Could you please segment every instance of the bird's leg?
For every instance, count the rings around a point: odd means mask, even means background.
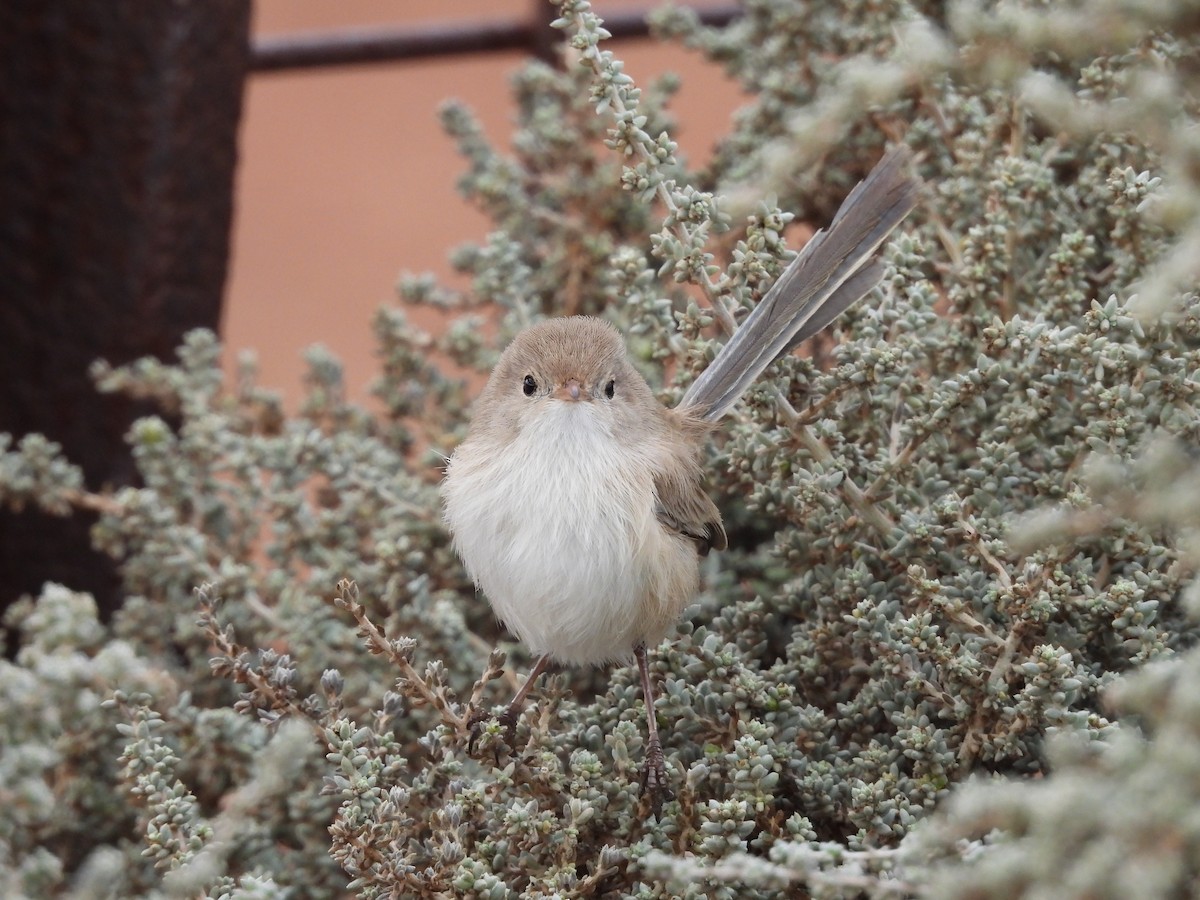
[[[540,675],[552,661],[550,655],[542,655],[535,663],[523,684],[505,710],[497,719],[505,728],[505,738],[511,748],[515,742],[515,729],[528,695]],[[479,738],[480,726],[491,717],[491,712],[484,710],[477,710],[468,721],[470,733],[467,752],[473,754],[475,741]]]
[[[643,794],[649,796],[653,811],[657,814],[663,800],[670,798],[671,792],[667,785],[665,759],[658,731],[655,710],[654,693],[650,679],[645,646],[640,644],[633,649],[638,664],[647,716],[647,738],[646,753],[641,779]]]
[[[506,736],[510,745],[514,742],[516,724],[522,712],[528,695],[541,674],[551,662],[551,657],[543,654],[535,663],[523,684],[498,720],[506,727]]]

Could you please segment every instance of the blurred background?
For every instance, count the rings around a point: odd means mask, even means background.
[[[291,409],[301,396],[305,348],[322,343],[344,362],[349,400],[366,403],[376,367],[369,324],[374,310],[392,301],[399,274],[430,272],[450,287],[467,287],[451,273],[447,254],[459,244],[484,241],[489,223],[456,194],[455,183],[467,167],[439,126],[438,109],[450,97],[469,105],[501,153],[508,147],[514,115],[509,78],[531,55],[557,61],[547,0],[341,0],[191,0],[149,5],[136,0],[62,0],[53,4],[0,4],[0,427],[16,441],[39,434],[58,444],[93,492],[138,483],[124,435],[137,417],[172,413],[131,395],[98,394],[87,370],[99,358],[119,366],[148,356],[173,362],[184,335],[196,326],[219,329],[227,375],[243,351],[258,357],[261,385],[280,392]],[[91,592],[105,611],[119,601],[114,563],[90,546],[95,514],[80,510],[66,519],[11,502],[0,514],[0,609],[50,579]],[[682,157],[703,164],[743,98],[717,67],[680,48],[641,38],[610,42],[640,84],[670,70],[683,78],[673,106]],[[368,62],[328,64],[328,46],[345,46],[347,36],[459,30],[483,21],[496,26],[466,52]],[[600,1],[594,7],[611,22],[642,22],[648,6]],[[295,48],[324,47],[324,64],[298,67]],[[695,9],[737,14],[731,3],[695,0]]]
[[[483,240],[489,223],[457,195],[454,182],[466,167],[437,121],[438,107],[448,98],[460,99],[472,108],[495,145],[506,150],[514,112],[508,78],[529,54],[506,51],[421,60],[250,74],[239,138],[230,272],[221,321],[228,366],[240,349],[254,349],[260,360],[263,385],[283,390],[290,401],[299,396],[303,348],[322,342],[344,361],[352,399],[362,400],[374,370],[369,324],[372,310],[393,300],[393,286],[400,272],[434,272],[443,282],[457,286],[446,254],[458,244]],[[401,3],[378,0],[260,0],[254,6],[252,28],[257,37],[350,28],[533,16],[543,4],[522,0],[411,0]],[[640,38],[612,44],[639,84],[668,71],[680,73],[683,85],[672,105],[680,128],[675,136],[687,160],[703,163],[742,97],[716,66],[680,47]],[[594,3],[601,15],[643,8],[625,1]],[[689,4],[698,8],[724,6],[710,1]]]

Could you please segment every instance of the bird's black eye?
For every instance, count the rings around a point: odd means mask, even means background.
[[[538,386],[532,375],[525,375],[523,382],[523,391],[526,396],[533,396],[537,390]]]
[[[611,399],[615,396],[615,380],[610,380],[604,385],[604,394],[606,398]]]

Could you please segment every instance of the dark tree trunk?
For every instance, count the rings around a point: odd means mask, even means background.
[[[134,473],[122,438],[139,409],[135,403],[98,396],[87,377],[88,364],[101,356],[117,365],[147,354],[169,359],[184,333],[197,326],[217,327],[227,266],[237,130],[248,58],[250,0],[106,0],[8,0],[0,5],[0,430],[17,436],[37,431],[64,445],[69,458],[82,465],[90,488],[131,483]],[[0,514],[0,607],[52,580],[95,593],[106,612],[120,600],[114,564],[89,549],[87,518],[55,519],[28,512]]]

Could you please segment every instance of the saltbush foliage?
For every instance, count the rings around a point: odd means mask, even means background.
[[[214,336],[192,333],[174,363],[95,368],[99,389],[155,397],[165,410],[130,429],[140,485],[95,494],[53,444],[38,436],[0,442],[0,502],[99,513],[94,542],[120,562],[126,601],[111,623],[100,623],[91,598],[53,584],[7,611],[19,654],[0,665],[0,893],[7,897],[360,897],[1183,896],[1200,879],[1200,706],[1197,695],[1200,535],[1200,303],[1200,143],[1196,121],[1196,4],[744,1],[742,17],[716,30],[682,9],[657,13],[656,28],[718,64],[750,94],[707,167],[691,168],[670,136],[671,78],[640,91],[603,43],[606,33],[584,0],[557,0],[570,49],[564,71],[529,63],[514,78],[520,120],[507,155],[488,144],[468,110],[451,103],[443,118],[468,163],[460,187],[495,223],[487,242],[455,254],[471,290],[454,293],[423,277],[403,280],[400,305],[376,315],[381,371],[374,414],[346,402],[337,361],[313,349],[304,406],[289,415],[246,366],[233,388],[223,388]],[[778,363],[717,435],[708,464],[732,548],[707,560],[698,602],[654,656],[660,722],[676,795],[656,818],[638,792],[643,707],[634,672],[563,671],[540,687],[511,747],[489,726],[474,756],[466,751],[469,713],[506,701],[529,659],[500,632],[450,552],[437,501],[442,456],[463,436],[469,403],[462,369],[485,373],[514,332],[548,314],[593,313],[613,320],[665,402],[673,402],[783,267],[805,224],[820,226],[890,141],[910,144],[925,187],[921,205],[889,249],[884,283],[807,352]],[[445,309],[449,327],[436,339],[408,324],[405,305]]]

